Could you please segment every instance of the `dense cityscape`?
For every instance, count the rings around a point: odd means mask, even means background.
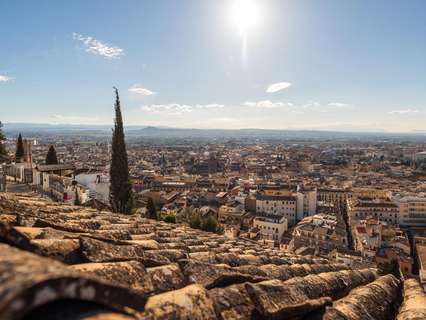
[[[0,234],[0,320],[426,320],[426,0],[320,0],[196,0],[130,1],[92,0],[0,1]]]
[[[303,142],[238,144],[235,140],[230,142],[201,144],[195,143],[156,144],[146,145],[135,143],[128,145],[129,171],[134,193],[134,214],[175,223],[182,223],[235,237],[242,237],[301,254],[314,254],[326,256],[349,265],[383,265],[396,259],[404,273],[411,275],[419,273],[421,281],[426,285],[425,263],[426,243],[426,147],[424,143],[400,141],[387,141]],[[111,140],[87,136],[83,139],[52,143],[49,139],[24,138],[24,154],[21,161],[3,166],[7,190],[8,182],[28,184],[31,189],[55,201],[98,208],[109,208],[109,175],[111,151]],[[53,146],[57,156],[55,164],[46,164],[48,149]],[[12,136],[5,145],[8,150],[15,150],[17,141]]]
[[[293,141],[241,143],[235,140],[203,143],[186,139],[169,144],[154,139],[148,144],[134,142],[127,145],[129,181],[132,187],[132,203],[130,211],[115,211],[164,222],[171,225],[183,225],[222,235],[229,239],[245,239],[288,254],[327,259],[331,263],[349,268],[378,268],[382,274],[399,272],[407,278],[416,277],[426,289],[426,149],[425,143],[403,139],[373,140],[311,141],[305,138]],[[43,137],[23,137],[20,132],[18,138],[7,134],[2,147],[12,152],[5,152],[0,178],[3,192],[17,192],[50,202],[95,209],[99,214],[106,210],[113,210],[111,194],[111,174],[114,140],[89,135],[81,137],[66,136],[58,137],[51,133]],[[126,241],[125,235],[112,233],[110,236]]]

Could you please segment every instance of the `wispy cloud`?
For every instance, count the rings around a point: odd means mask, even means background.
[[[292,103],[280,102],[273,102],[269,100],[262,100],[264,101],[260,101],[254,102],[250,101],[243,103],[244,106],[251,107],[262,108],[266,109],[270,109],[286,107],[292,107],[293,105]]]
[[[136,84],[127,90],[130,92],[138,94],[145,96],[149,96],[157,94],[157,92],[155,92],[143,87],[143,86],[139,84]]]
[[[320,103],[316,101],[310,101],[307,103],[302,105],[301,108],[306,109],[320,109],[322,107],[321,103]]]
[[[287,82],[281,82],[273,84],[272,84],[267,87],[266,92],[269,93],[273,93],[289,88],[291,85],[291,83]]]
[[[303,109],[308,110],[321,112],[325,112],[336,111],[336,109],[353,109],[353,106],[349,104],[340,102],[337,102],[321,103],[317,101],[309,101],[309,102],[301,106]]]
[[[0,82],[8,82],[13,80],[13,78],[9,77],[10,76],[2,75],[0,73]]]
[[[150,105],[142,106],[141,109],[143,111],[157,113],[165,113],[169,115],[181,115],[185,113],[188,113],[192,111],[192,106],[173,103],[171,104],[155,105]]]
[[[412,109],[404,109],[402,110],[394,110],[387,113],[392,114],[407,114],[418,113],[419,111],[420,110]]]
[[[331,102],[327,104],[329,105],[327,106],[334,108],[344,108],[349,107],[349,105],[345,103],[337,102]]]
[[[220,109],[225,107],[225,105],[221,104],[208,104],[204,105],[199,104],[195,105],[195,108],[200,109]]]
[[[141,111],[156,113],[165,113],[169,115],[180,115],[191,112],[195,110],[203,110],[201,109],[207,110],[220,109],[226,107],[221,104],[203,104],[189,105],[174,103],[170,104],[160,104],[146,105],[141,107]]]
[[[264,109],[276,109],[281,108],[291,112],[300,114],[310,112],[320,112],[322,113],[329,112],[336,109],[348,109],[352,107],[349,104],[334,102],[323,104],[317,101],[309,101],[304,104],[296,104],[289,102],[265,100],[259,101],[248,101],[243,103],[242,106],[249,107]]]
[[[205,104],[185,104],[177,103],[144,105],[140,107],[140,110],[148,113],[172,116],[179,116],[192,114],[191,117],[195,117],[201,119],[208,113],[208,118],[211,119],[216,115],[221,115],[218,117],[229,118],[233,118],[235,110],[239,108],[257,109],[257,112],[269,112],[273,115],[273,112],[285,112],[295,114],[306,114],[336,112],[336,109],[347,108],[348,104],[332,102],[323,104],[316,101],[309,101],[304,104],[295,104],[291,102],[264,100],[257,101],[248,101],[235,105],[230,105],[217,103]],[[239,109],[242,115],[244,115],[244,109]]]
[[[74,40],[82,42],[86,48],[86,51],[98,55],[105,57],[103,58],[112,59],[118,58],[124,54],[124,50],[116,46],[112,46],[106,43],[104,43],[92,37],[88,36],[84,36],[77,33],[73,33],[72,36]]]

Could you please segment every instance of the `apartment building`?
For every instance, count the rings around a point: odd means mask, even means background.
[[[239,203],[239,202],[234,201],[223,205],[219,207],[218,216],[219,222],[223,223],[228,222],[233,222],[240,221],[242,216],[245,212],[244,208],[244,204]]]
[[[293,246],[296,250],[303,247],[308,247],[315,248],[323,252],[329,252],[337,248],[340,249],[346,249],[348,241],[344,223],[338,217],[324,214],[317,214],[313,216],[305,218],[300,222],[298,223],[293,232]]]
[[[351,188],[352,194],[352,198],[363,198],[384,199],[388,199],[391,197],[391,193],[389,190],[385,189],[373,188],[361,187]]]
[[[316,215],[317,211],[317,190],[314,188],[298,188],[296,195],[297,201],[297,220],[299,221],[308,216]]]
[[[331,203],[346,204],[347,200],[351,199],[352,195],[351,191],[350,189],[328,188],[319,188],[317,192],[317,200],[326,203]]]
[[[357,198],[359,197],[349,200],[347,206],[349,218],[351,221],[356,220],[364,220],[371,217],[390,224],[394,225],[398,224],[399,209],[397,204],[389,199]]]
[[[397,200],[397,204],[399,205],[399,224],[403,226],[412,227],[426,227],[426,197],[412,196],[406,196]]]
[[[297,206],[297,197],[292,195],[278,194],[274,195],[260,194],[256,194],[256,213],[260,214],[275,215],[283,217],[287,219],[289,227],[295,225],[297,212],[296,210]]]

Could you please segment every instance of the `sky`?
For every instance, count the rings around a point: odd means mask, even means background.
[[[119,89],[125,125],[139,125],[196,128],[219,128],[316,129],[320,130],[409,132],[426,129],[426,0],[193,0],[98,0],[48,1],[0,0],[0,120],[4,122],[21,122],[63,124],[113,124],[114,85]]]

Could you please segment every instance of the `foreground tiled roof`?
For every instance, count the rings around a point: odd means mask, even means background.
[[[425,319],[425,295],[416,280],[407,280],[404,284],[391,275],[379,277],[374,269],[349,270],[343,265],[330,263],[327,259],[290,254],[245,239],[229,239],[223,236],[192,229],[188,227],[149,220],[136,216],[127,216],[76,207],[50,203],[45,200],[25,195],[0,194],[0,319],[115,319],[366,319],[391,319],[398,314],[398,320]],[[404,297],[402,306],[399,310],[402,292]]]

